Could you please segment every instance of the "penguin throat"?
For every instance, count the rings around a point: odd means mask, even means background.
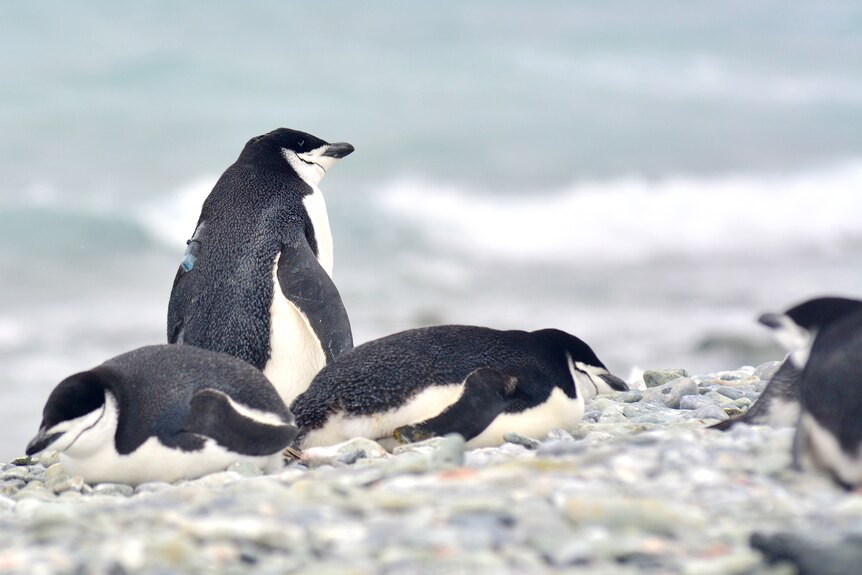
[[[326,170],[320,158],[311,153],[298,154],[292,150],[282,148],[282,155],[290,166],[303,181],[311,187],[314,188],[318,185],[326,173]]]

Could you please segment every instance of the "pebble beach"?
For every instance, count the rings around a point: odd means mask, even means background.
[[[455,435],[397,447],[390,453],[371,440],[356,439],[336,447],[312,449],[277,473],[268,475],[251,466],[237,464],[223,472],[176,484],[148,483],[135,487],[113,484],[87,485],[78,477],[69,477],[53,452],[0,464],[0,573],[305,573],[522,574],[565,573],[734,574],[855,573],[862,560],[862,495],[837,488],[826,476],[791,469],[792,429],[737,425],[727,433],[708,429],[708,425],[745,410],[758,396],[779,363],[691,377],[680,370],[648,371],[636,390],[601,396],[588,405],[583,422],[572,430],[556,429],[542,439],[510,434],[504,446],[465,451],[463,439]]]

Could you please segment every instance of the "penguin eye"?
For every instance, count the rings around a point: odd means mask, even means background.
[[[298,146],[301,147],[304,145],[304,140],[299,140],[298,142]]]

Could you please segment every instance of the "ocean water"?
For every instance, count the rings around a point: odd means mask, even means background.
[[[504,328],[559,327],[583,337],[612,369],[625,377],[632,368],[682,367],[695,371],[731,368],[781,357],[754,317],[818,293],[862,296],[862,5],[857,2],[726,2],[701,5],[683,2],[459,2],[377,4],[254,2],[215,5],[199,1],[120,4],[104,1],[19,3],[6,6],[0,28],[0,175],[0,461],[19,454],[36,430],[48,392],[64,377],[136,346],[164,341],[167,301],[173,277],[205,196],[248,138],[283,125],[355,145],[357,151],[332,170],[323,183],[335,239],[335,278],[351,316],[357,343],[406,328],[437,323],[472,323]]]

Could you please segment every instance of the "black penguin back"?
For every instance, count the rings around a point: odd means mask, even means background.
[[[300,428],[316,429],[323,425],[332,410],[343,410],[353,415],[367,415],[383,412],[406,403],[409,399],[427,387],[460,383],[476,369],[488,367],[517,379],[517,389],[506,411],[520,411],[527,406],[542,403],[556,386],[562,387],[573,398],[576,393],[565,355],[559,344],[569,342],[557,333],[514,331],[501,331],[477,326],[443,325],[405,331],[365,343],[346,353],[320,371],[308,389],[293,402],[291,409]]]

